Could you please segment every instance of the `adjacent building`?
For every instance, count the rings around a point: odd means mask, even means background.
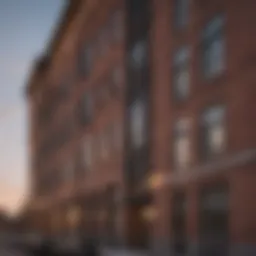
[[[256,116],[255,112],[256,90],[256,63],[255,2],[251,0],[208,0],[99,0],[87,1],[71,0],[67,6],[57,30],[44,56],[36,62],[27,89],[31,120],[31,144],[32,218],[37,229],[46,234],[56,236],[72,234],[78,236],[95,237],[103,244],[112,248],[123,247],[130,249],[148,249],[158,255],[256,255],[256,208],[255,204],[256,186]]]

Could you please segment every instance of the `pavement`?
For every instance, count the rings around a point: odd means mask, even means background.
[[[27,256],[29,255],[16,251],[18,250],[7,248],[0,248],[0,256]]]

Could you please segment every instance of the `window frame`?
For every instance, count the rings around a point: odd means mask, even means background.
[[[223,155],[227,149],[228,136],[227,125],[227,109],[226,105],[222,104],[218,103],[220,104],[214,104],[207,106],[204,110],[201,115],[201,120],[200,125],[201,123],[200,133],[202,137],[201,138],[201,144],[200,142],[201,152],[203,160],[210,160],[216,157]],[[221,123],[223,131],[223,136],[224,136],[222,144],[223,144],[223,148],[217,152],[214,152],[214,146],[209,144],[213,143],[212,142],[211,136],[212,132],[211,130],[215,127],[221,125],[218,123]],[[222,113],[219,114],[221,118],[217,121],[208,121],[204,119],[209,118],[209,114],[213,114],[209,112],[212,112],[219,108]]]
[[[203,76],[206,79],[211,79],[220,76],[225,71],[226,65],[226,49],[225,30],[225,26],[226,20],[224,14],[216,14],[212,19],[208,21],[204,28],[202,32],[202,57],[201,61]],[[213,62],[212,58],[207,57],[207,52],[209,56],[210,55],[214,43],[218,42],[219,41],[223,42],[222,43],[222,52],[221,59],[222,67],[223,68],[219,69],[216,67],[212,68],[213,64],[211,63]]]
[[[180,30],[185,28],[189,23],[189,14],[190,0],[174,0],[174,13],[173,17],[174,17],[173,21],[175,30]]]
[[[174,96],[175,101],[180,102],[186,101],[189,97],[191,88],[191,76],[190,67],[191,51],[189,46],[185,45],[176,50],[173,60],[173,71],[172,84],[173,82],[172,88],[172,92]],[[180,76],[182,73],[184,76],[184,73],[188,75],[188,79],[186,87],[186,91],[185,95],[182,95],[181,88],[180,84],[178,83],[177,76]]]
[[[93,61],[93,48],[90,42],[85,42],[83,46],[80,50],[79,53],[78,62],[78,66],[79,74],[86,78],[89,76],[91,69],[92,71]]]
[[[179,140],[181,140],[185,138],[188,144],[187,144],[189,148],[186,151],[191,152],[192,144],[192,125],[193,125],[192,121],[189,117],[185,116],[180,118],[175,122],[173,129],[173,141],[172,145],[173,150],[172,155],[173,168],[174,167],[176,171],[180,171],[187,170],[190,166],[192,162],[192,154],[190,152],[188,157],[188,162],[185,164],[184,162],[183,164],[178,162],[178,148]],[[182,127],[182,122],[187,124],[183,124],[187,126],[188,127]]]
[[[145,101],[141,98],[136,98],[132,103],[130,107],[130,134],[131,144],[133,148],[133,149],[137,150],[141,148],[145,145],[146,145],[147,138],[146,134],[147,118],[147,114],[146,105]],[[137,111],[141,111],[142,116],[139,117],[139,113],[136,114],[136,107],[140,107],[142,108]],[[140,126],[141,131],[139,132],[136,127]],[[139,137],[139,143],[138,140],[139,134],[138,133],[140,133],[141,137],[140,139]],[[137,123],[140,122],[142,123]],[[137,142],[134,141],[136,140]]]

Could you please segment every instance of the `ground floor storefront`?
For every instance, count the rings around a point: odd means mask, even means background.
[[[53,204],[49,207],[34,214],[35,225],[42,232],[53,237],[68,237],[88,239],[96,239],[99,245],[106,250],[116,251],[121,250],[143,252],[149,252],[154,255],[195,255],[202,256],[206,255],[219,256],[251,256],[256,255],[256,209],[255,205],[256,187],[256,175],[254,167],[247,167],[242,170],[232,170],[204,176],[197,178],[173,180],[168,184],[159,181],[157,186],[149,188],[146,194],[129,196],[125,195],[117,195],[114,189],[103,190],[88,194],[79,195],[59,203]]]

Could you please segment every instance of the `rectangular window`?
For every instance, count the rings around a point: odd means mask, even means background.
[[[118,150],[122,148],[123,138],[122,122],[118,120],[118,121],[115,122],[113,126],[114,143],[116,149]]]
[[[228,240],[229,228],[228,221],[229,223],[228,191],[227,187],[223,184],[217,184],[219,185],[209,186],[201,191],[200,200],[199,218],[200,243],[200,251],[199,255],[228,255]]]
[[[87,124],[91,122],[93,113],[93,102],[92,95],[90,93],[86,93],[83,97],[81,101],[81,105],[79,107],[82,114],[82,120],[81,120],[83,124]]]
[[[134,147],[135,148],[141,148],[144,144],[146,140],[146,111],[144,102],[141,100],[136,100],[132,105],[130,112],[131,135],[131,140]]]
[[[132,68],[136,70],[140,70],[145,67],[145,66],[147,62],[147,53],[148,49],[147,48],[147,44],[146,40],[140,40],[135,43],[134,44],[131,50],[130,55],[130,63]]]
[[[189,0],[175,0],[174,3],[174,15],[175,21],[174,19],[175,27],[175,28],[179,29],[184,27],[188,24],[189,8]]]
[[[173,240],[173,244],[174,252],[178,255],[186,255],[187,251],[187,229],[186,220],[187,204],[186,200],[185,195],[180,193],[175,193],[173,199],[172,216],[172,220]]]
[[[100,150],[102,159],[104,159],[108,158],[109,154],[109,133],[107,129],[103,131],[100,137]]]
[[[83,75],[84,76],[88,76],[91,70],[92,66],[93,59],[92,48],[88,43],[80,52],[79,59],[79,73]]]
[[[189,64],[189,51],[188,47],[183,47],[179,49],[175,55],[174,60],[174,68],[173,72],[174,72],[173,82],[174,94],[176,99],[179,100],[186,100],[189,94],[190,79]]]
[[[224,29],[224,17],[222,16],[217,16],[207,25],[203,32],[203,53],[202,62],[204,74],[206,78],[211,78],[220,75],[223,71],[225,67],[225,54]]]
[[[123,12],[120,10],[116,10],[111,18],[111,25],[112,37],[114,42],[118,42],[118,41],[122,40],[122,39],[124,35],[124,29],[122,17],[123,16]]]
[[[74,178],[75,174],[75,167],[73,161],[69,161],[64,168],[63,173],[63,178],[64,182],[72,182]]]
[[[202,138],[202,154],[203,152],[205,158],[218,155],[224,152],[226,141],[226,112],[224,107],[222,106],[216,105],[218,106],[213,106],[209,108],[204,112],[202,120],[202,132],[201,130]]]
[[[174,128],[174,137],[173,135],[174,141],[174,152],[173,156],[174,162],[174,167],[179,170],[186,169],[189,167],[191,160],[191,154],[190,156],[191,149],[190,140],[191,124],[189,119],[187,118],[181,118],[176,124]]]
[[[98,48],[97,46],[98,50],[98,54],[96,55],[100,56],[104,55],[107,51],[108,53],[109,47],[110,46],[109,43],[110,43],[109,40],[109,34],[108,27],[103,27],[105,28],[102,28],[98,36]]]
[[[110,79],[110,86],[111,94],[113,97],[118,96],[121,90],[122,86],[122,67],[120,66],[116,66],[112,71]]]
[[[91,170],[91,168],[93,163],[92,152],[93,154],[92,149],[92,136],[89,136],[88,134],[84,140],[84,146],[83,144],[84,154],[84,162],[85,170],[87,171]]]

